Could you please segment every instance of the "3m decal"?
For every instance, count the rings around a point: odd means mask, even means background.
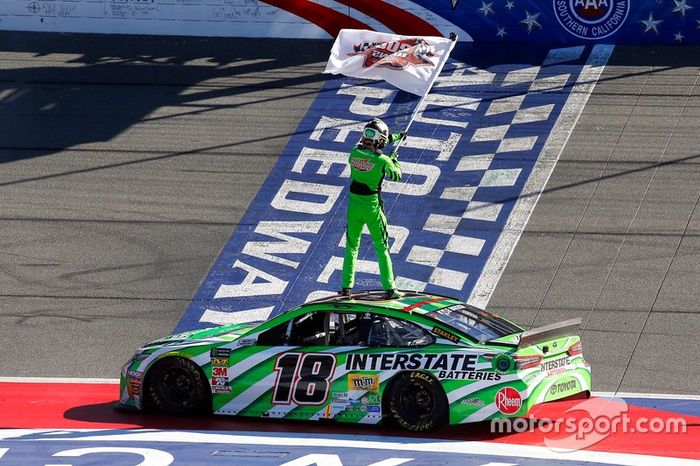
[[[272,404],[289,404],[293,402],[300,405],[319,405],[324,403],[328,396],[330,385],[336,366],[336,358],[333,354],[317,353],[286,353],[276,358],[274,369],[277,373],[272,399]]]

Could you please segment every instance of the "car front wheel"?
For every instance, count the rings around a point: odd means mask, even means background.
[[[399,375],[389,388],[388,397],[388,407],[393,420],[402,427],[411,431],[426,431],[434,429],[447,422],[449,405],[444,391],[436,379],[422,372],[412,372]]]
[[[188,359],[174,357],[164,359],[156,363],[149,373],[147,381],[148,406],[168,414],[185,415],[201,414],[210,411],[210,398],[207,381],[198,366]]]

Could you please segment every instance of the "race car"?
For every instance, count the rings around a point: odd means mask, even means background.
[[[579,334],[580,318],[526,331],[505,319],[450,297],[411,291],[397,299],[385,300],[383,291],[369,291],[347,296],[334,296],[306,303],[264,322],[228,325],[169,336],[142,346],[121,370],[119,407],[184,415],[205,413],[302,420],[333,420],[341,422],[375,424],[386,420],[412,431],[427,431],[447,423],[454,424],[525,415],[533,405],[578,395],[588,396],[591,385],[590,365],[583,358]]]

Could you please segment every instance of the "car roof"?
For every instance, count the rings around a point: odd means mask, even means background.
[[[385,290],[372,290],[353,293],[351,296],[336,295],[308,302],[300,307],[314,306],[320,304],[331,304],[334,309],[338,309],[342,308],[351,311],[356,305],[360,307],[364,305],[376,309],[382,309],[420,314],[425,314],[448,306],[463,303],[458,299],[440,295],[414,291],[402,291],[403,296],[399,298],[389,299],[384,298]]]

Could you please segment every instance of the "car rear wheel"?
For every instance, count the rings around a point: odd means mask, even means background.
[[[432,430],[446,423],[448,419],[448,402],[444,391],[436,379],[422,372],[410,372],[398,376],[391,385],[388,392],[388,406],[391,416],[396,423],[407,430],[418,432]]]
[[[161,360],[150,370],[147,382],[148,406],[168,414],[187,415],[202,414],[210,411],[210,396],[206,379],[197,365],[188,359],[174,357]]]

